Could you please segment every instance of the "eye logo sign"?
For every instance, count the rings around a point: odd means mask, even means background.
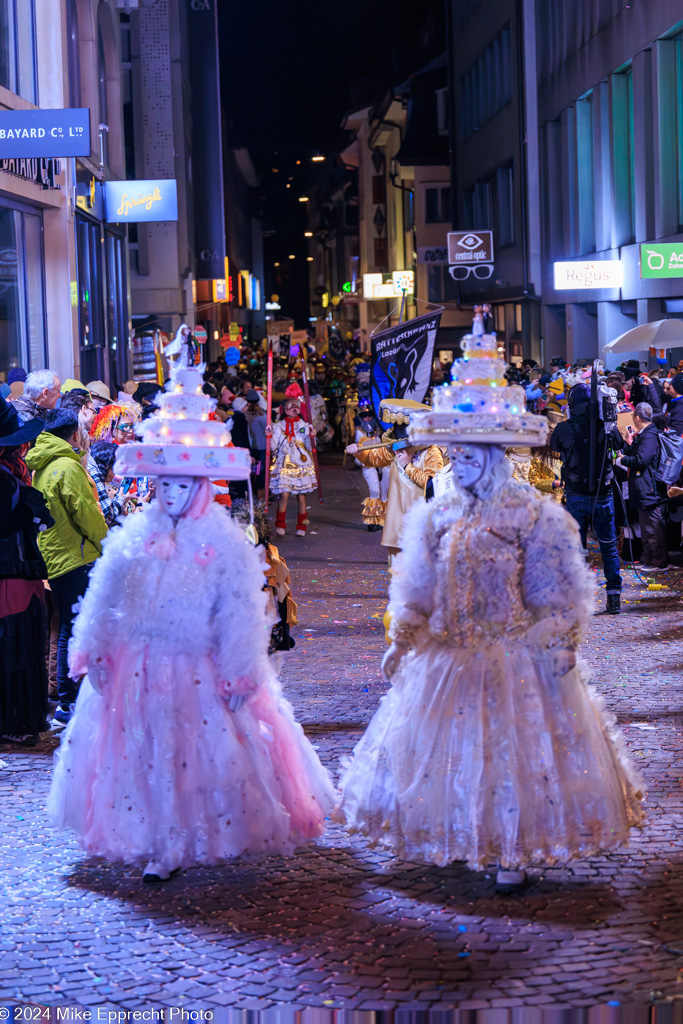
[[[448,263],[452,265],[463,263],[467,264],[488,263],[492,264],[494,260],[494,252],[492,231],[487,230],[476,231],[456,232],[449,232],[447,236],[448,248]]]
[[[460,239],[457,244],[462,247],[471,251],[479,247],[483,244],[483,240],[475,234],[467,234],[464,238]]]

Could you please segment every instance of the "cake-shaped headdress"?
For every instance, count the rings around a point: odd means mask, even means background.
[[[415,444],[486,443],[507,446],[541,446],[545,444],[548,430],[547,419],[525,412],[526,396],[521,386],[508,386],[505,377],[506,362],[500,357],[495,334],[485,334],[482,318],[475,316],[472,332],[460,341],[464,356],[453,363],[451,383],[435,389],[433,393],[433,408],[427,412],[417,412],[410,419],[409,436]]]
[[[142,443],[131,443],[120,446],[116,455],[115,472],[122,477],[147,476],[199,476],[236,481],[248,479],[251,471],[251,458],[249,450],[231,446],[229,431],[223,422],[208,419],[217,402],[203,392],[203,365],[189,366],[182,358],[171,371],[171,389],[158,395],[156,413],[140,423],[137,430],[143,438]]]

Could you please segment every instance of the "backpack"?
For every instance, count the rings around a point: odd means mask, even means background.
[[[590,489],[590,436],[584,433],[577,423],[569,418],[567,422],[572,436],[572,443],[563,470],[563,481],[578,493],[588,495],[595,492]],[[602,435],[598,434],[597,443],[597,462],[595,468],[597,487],[598,492],[602,491],[611,483],[612,477],[611,460],[605,455],[605,448],[608,440],[603,428]]]
[[[659,483],[668,487],[676,483],[683,467],[683,438],[673,432],[667,431],[658,433],[659,456],[653,469],[655,480]]]

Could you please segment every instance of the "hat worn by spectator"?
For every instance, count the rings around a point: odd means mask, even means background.
[[[671,378],[670,383],[678,395],[683,395],[683,373],[677,373]]]
[[[103,382],[98,380],[95,380],[86,385],[86,389],[91,393],[92,397],[96,398],[107,403],[112,403],[110,388]]]
[[[260,400],[260,395],[255,389],[251,389],[246,392],[245,398],[248,403],[258,403]]]
[[[11,400],[21,396],[24,392],[24,382],[20,380],[15,380],[10,383]]]
[[[76,389],[83,390],[87,390],[81,382],[75,379],[69,378],[64,381],[61,387],[61,392],[66,393],[72,390]]]
[[[16,367],[9,370],[7,377],[7,384],[11,386],[13,383],[18,382],[22,383],[26,380],[27,372],[21,367]]]
[[[43,420],[39,418],[33,418],[25,422],[21,421],[16,409],[0,395],[0,447],[14,447],[33,441],[43,429]]]

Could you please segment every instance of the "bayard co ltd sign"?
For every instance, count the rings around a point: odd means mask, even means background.
[[[0,159],[0,172],[33,182],[45,190],[59,190],[63,187],[56,179],[60,177],[62,173],[61,161],[57,159],[21,158],[23,159]]]
[[[90,117],[88,108],[52,109],[0,111],[0,158],[46,158],[91,156],[90,131]]]
[[[106,181],[104,186],[105,196],[106,222],[111,223],[159,222],[178,221],[177,185],[175,179],[159,179],[161,180]]]

